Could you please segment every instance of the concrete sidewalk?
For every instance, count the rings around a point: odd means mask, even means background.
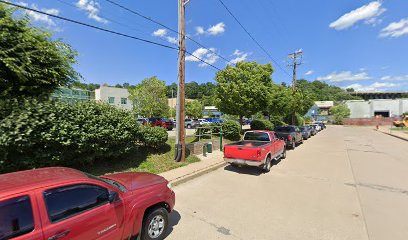
[[[389,126],[380,126],[378,130],[379,131],[383,133],[387,134],[391,136],[396,137],[400,139],[408,141],[408,134],[406,132],[402,131],[391,130]]]
[[[200,176],[204,174],[215,170],[226,165],[223,159],[223,152],[219,151],[215,151],[212,153],[208,153],[206,158],[202,155],[198,155],[201,161],[199,162],[193,163],[186,166],[174,169],[160,174],[160,176],[165,178],[172,183],[173,186],[177,185],[192,179]]]

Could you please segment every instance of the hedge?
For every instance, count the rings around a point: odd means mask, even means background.
[[[251,123],[251,130],[268,130],[272,131],[274,127],[272,123],[270,121],[264,120],[253,120]]]
[[[139,141],[146,146],[156,148],[158,148],[164,145],[168,139],[168,134],[166,129],[162,127],[141,126],[140,133]]]
[[[223,135],[226,139],[235,140],[236,140],[240,138],[241,127],[239,123],[233,120],[228,120],[224,122],[223,121],[222,126]]]
[[[137,147],[137,142],[146,141],[144,145],[155,146],[163,144],[167,139],[160,130],[140,129],[131,112],[118,109],[107,104],[91,102],[80,102],[40,101],[30,99],[26,100],[10,100],[0,102],[0,106],[5,108],[1,109],[0,130],[0,172],[5,172],[50,166],[79,166],[92,165],[95,161],[116,159],[124,154]]]

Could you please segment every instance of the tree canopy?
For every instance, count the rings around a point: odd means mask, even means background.
[[[80,76],[71,66],[76,63],[75,57],[78,55],[69,45],[59,40],[52,40],[52,34],[31,25],[27,16],[20,18],[14,16],[15,9],[7,7],[3,4],[0,4],[0,98],[12,98],[24,96],[28,97],[32,96],[36,97],[50,94],[53,91],[60,86],[68,85],[78,80]]]
[[[166,87],[165,82],[155,77],[144,79],[141,83],[134,88],[129,88],[130,98],[134,104],[134,110],[136,114],[147,117],[158,117],[167,116],[169,113],[169,108],[167,100],[166,91]]]
[[[349,93],[352,90],[350,89],[347,91],[339,87],[330,85],[324,82],[318,81],[316,80],[312,82],[302,79],[297,81],[298,90],[299,88],[306,94],[312,97],[316,101],[334,101],[338,102],[348,100],[360,99],[359,97],[353,96]]]
[[[186,116],[190,117],[191,118],[199,118],[203,117],[203,111],[204,107],[202,103],[200,101],[196,100],[190,102],[186,102],[185,107],[185,112]]]
[[[265,110],[267,106],[268,97],[268,93],[272,83],[271,77],[273,70],[271,64],[262,65],[255,62],[240,62],[233,66],[228,65],[225,69],[216,73],[217,88],[216,95],[218,99],[217,106],[221,112],[233,115],[239,115],[241,120],[245,116],[249,117],[257,112]]]

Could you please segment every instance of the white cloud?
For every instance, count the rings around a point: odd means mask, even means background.
[[[368,4],[361,7],[357,9],[351,11],[345,14],[335,21],[328,26],[337,30],[343,30],[351,27],[355,24],[359,22],[364,20],[366,24],[375,25],[381,22],[381,19],[378,19],[379,16],[387,10],[382,7],[382,1],[373,1]]]
[[[216,63],[219,58],[215,53],[216,49],[214,48],[207,49],[203,48],[199,48],[193,52],[192,55],[190,55],[186,57],[186,61],[195,62],[201,62],[201,63],[197,66],[201,67],[205,67],[209,66],[207,64],[202,62],[197,58],[199,58],[205,61],[210,64],[212,64]]]
[[[338,72],[333,72],[330,74],[326,76],[322,76],[317,78],[317,80],[322,81],[338,82],[345,81],[350,81],[367,80],[372,78],[365,72],[357,73],[353,73],[350,71],[343,71],[343,72],[336,73]]]
[[[403,36],[408,34],[408,18],[404,18],[406,19],[402,19],[398,22],[393,22],[388,25],[388,26],[381,30],[380,37],[393,37],[395,38]]]
[[[225,32],[226,25],[222,22],[219,23],[215,25],[211,26],[206,30],[201,26],[198,26],[195,28],[196,32],[197,35],[201,35],[206,34],[215,36],[221,34]]]
[[[159,29],[155,31],[152,34],[153,36],[162,38],[169,42],[173,44],[177,44],[178,43],[178,39],[174,37],[168,36],[168,31],[165,29]]]
[[[408,75],[393,76],[389,75],[387,76],[385,76],[381,78],[381,80],[386,81],[408,81]]]
[[[159,29],[153,32],[153,36],[159,37],[163,37],[167,35],[167,30],[165,29]]]
[[[87,12],[88,14],[88,18],[92,19],[98,22],[105,24],[109,22],[105,19],[99,16],[100,8],[100,4],[95,0],[78,0],[78,2],[76,4],[77,7],[82,10]]]
[[[251,53],[246,53],[241,51],[237,49],[236,49],[232,55],[233,56],[235,56],[235,58],[231,60],[228,64],[235,64],[242,61],[245,61],[247,58]]]
[[[354,84],[348,85],[350,86],[343,87],[344,89],[351,88],[358,92],[371,92],[388,91],[393,89],[394,88],[400,86],[397,84],[391,83],[375,82],[375,83],[368,85]]]
[[[222,22],[219,23],[211,27],[207,30],[208,34],[213,35],[214,35],[214,36],[225,32],[225,27],[226,27],[224,23]]]
[[[305,73],[306,76],[309,75],[313,74],[315,72],[312,70],[310,70]]]
[[[205,31],[203,27],[199,26],[198,25],[195,29],[198,36],[199,35],[205,34]]]
[[[49,26],[56,26],[56,24],[49,16],[35,12],[27,10],[24,10],[24,11],[33,21],[40,22],[47,24]],[[59,10],[57,9],[47,9],[43,8],[40,10],[49,14],[58,15],[59,15]],[[31,8],[38,10],[39,9],[36,4],[31,4]],[[23,6],[29,6],[27,3],[23,2],[21,2],[17,3]]]

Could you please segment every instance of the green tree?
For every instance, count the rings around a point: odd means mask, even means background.
[[[167,97],[170,98],[175,97],[173,98],[177,97],[177,91],[178,87],[176,83],[171,83],[173,84],[169,85],[166,87],[167,91]]]
[[[28,17],[18,18],[14,16],[15,9],[7,7],[0,3],[0,98],[13,98],[23,96],[33,96],[35,97],[48,95],[58,87],[68,85],[78,80],[80,76],[71,66],[76,63],[75,57],[78,55],[69,45],[59,40],[52,40],[52,34],[31,25]]]
[[[221,112],[233,115],[239,115],[241,126],[243,117],[245,116],[249,117],[259,111],[266,109],[268,98],[268,90],[270,89],[272,82],[271,76],[273,71],[271,64],[262,65],[255,62],[240,62],[233,66],[229,65],[223,70],[216,73],[217,88],[216,95],[219,100],[216,105]]]
[[[297,81],[298,90],[299,88],[306,94],[312,97],[316,101],[334,101],[338,102],[346,100],[361,99],[358,97],[350,95],[350,88],[349,91],[343,89],[336,86],[332,86],[324,82],[318,81],[309,82],[309,81],[302,79]]]
[[[202,118],[203,116],[203,111],[204,107],[202,103],[200,101],[196,100],[190,102],[186,102],[185,108],[185,112],[186,116],[190,117],[191,118]]]
[[[200,90],[200,85],[196,82],[193,81],[185,84],[185,95],[187,99],[197,99],[202,97],[201,88]]]
[[[283,86],[281,85],[274,85],[276,84],[272,85],[268,92],[268,98],[266,111],[269,116],[270,121],[272,119],[271,118],[283,120],[288,113],[291,112],[291,107],[292,95],[291,89]]]
[[[348,108],[346,104],[339,104],[331,108],[331,112],[334,117],[334,122],[337,124],[343,124],[343,122],[344,118],[348,118],[350,116],[351,112],[349,108]]]
[[[130,97],[129,97],[134,103],[134,110],[136,114],[147,117],[156,117],[167,116],[169,112],[169,108],[166,93],[166,86],[164,81],[160,80],[155,76],[150,78],[144,79],[141,84],[137,85],[136,88],[129,89]]]

